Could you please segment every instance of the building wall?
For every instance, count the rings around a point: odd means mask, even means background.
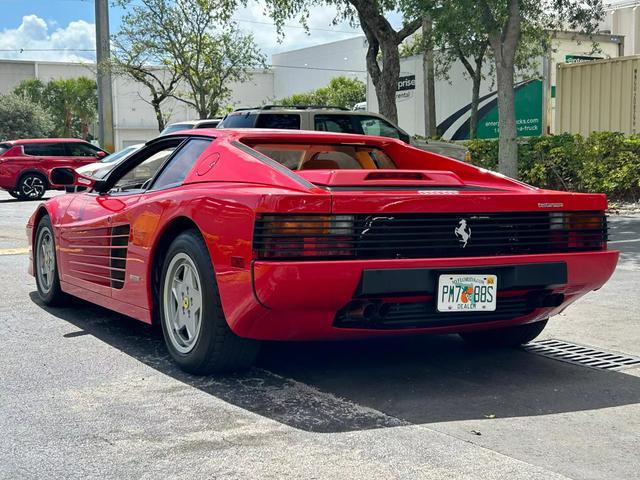
[[[543,95],[525,95],[516,99],[522,112],[530,110],[525,103],[534,96],[538,102],[542,102],[542,116],[531,112],[523,113],[521,120],[523,129],[528,129],[528,122],[537,122],[536,132],[555,132],[555,100],[552,96],[555,86],[556,64],[566,61],[568,54],[576,57],[611,58],[619,56],[623,49],[624,37],[617,35],[598,35],[588,38],[577,33],[555,32],[548,56],[536,59],[533,70],[517,75],[516,81],[520,82],[535,78],[543,78]],[[437,124],[442,131],[444,138],[449,139],[468,121],[472,84],[461,62],[453,62],[447,79],[437,78],[435,88]],[[401,77],[415,76],[415,89],[397,92],[398,125],[410,134],[424,135],[424,87],[421,55],[401,59]],[[488,111],[496,104],[495,80],[490,68],[491,57],[489,53],[485,68],[485,78],[481,85],[480,96],[486,98],[480,102],[480,108]],[[369,110],[378,112],[378,105],[373,84],[369,78],[367,92],[367,106]],[[597,53],[593,53],[594,41],[598,48]],[[465,114],[457,115],[460,111],[466,109]]]
[[[274,95],[276,100],[296,93],[300,93],[326,86],[333,77],[340,76],[346,76],[359,79],[365,82],[367,77],[366,68],[366,41],[364,36],[358,36],[353,38],[273,55],[272,61],[274,76]]]
[[[159,135],[158,126],[154,110],[148,102],[149,96],[145,87],[127,78],[115,77],[113,81],[115,146],[117,150],[133,143],[143,143]],[[85,76],[94,79],[96,75],[95,64],[89,64],[0,60],[0,94],[10,93],[21,80],[38,78],[45,82],[55,79],[65,79]],[[248,106],[259,105],[274,97],[274,72],[261,70],[253,73],[252,78],[245,82],[236,82],[231,84],[232,93],[229,101],[232,106]],[[168,123],[199,118],[196,112],[186,104],[169,98],[163,106],[164,111],[170,113]]]
[[[601,30],[607,30],[614,35],[622,35],[626,38],[623,55],[626,56],[640,54],[640,2],[636,1],[621,2],[616,5],[609,5],[606,12],[606,15],[601,25]]]

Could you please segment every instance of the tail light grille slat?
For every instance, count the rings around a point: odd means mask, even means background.
[[[584,211],[580,212],[529,212],[507,213],[337,215],[263,215],[256,220],[254,236],[254,248],[257,258],[267,259],[332,258],[357,259],[460,257],[465,256],[487,256],[595,251],[606,248],[607,236],[607,222],[603,212]]]

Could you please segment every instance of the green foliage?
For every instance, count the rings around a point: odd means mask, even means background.
[[[640,135],[625,136],[624,134],[612,132],[595,132],[586,139],[579,135],[564,134],[536,137],[519,144],[519,178],[526,183],[543,188],[584,192],[602,192],[617,200],[640,200]],[[472,164],[496,171],[498,163],[498,140],[474,140],[466,143],[470,152]]]
[[[116,2],[127,7],[118,35],[114,39],[118,68],[127,74],[143,82],[152,95],[152,101],[160,127],[165,117],[160,108],[162,102],[170,96],[196,109],[200,118],[210,118],[218,115],[230,97],[232,82],[243,82],[250,79],[252,70],[264,66],[265,58],[251,35],[243,34],[230,19],[236,2],[242,4],[244,0],[140,0],[134,3],[127,0],[119,0]],[[158,74],[158,67],[163,67],[169,74],[165,76]]]
[[[277,102],[282,105],[328,105],[342,107],[350,109],[356,104],[366,100],[366,87],[363,81],[343,76],[332,78],[328,86],[316,90],[285,97]]]
[[[62,137],[76,137],[90,140],[89,130],[91,125],[95,123],[97,115],[97,86],[94,80],[84,77],[77,78],[52,80],[45,84],[37,79],[24,80],[16,86],[13,92],[17,97],[38,105],[49,114],[53,121],[52,135]]]
[[[0,141],[24,138],[37,138],[47,136],[53,127],[53,123],[51,117],[42,107],[28,99],[10,94],[0,96]]]

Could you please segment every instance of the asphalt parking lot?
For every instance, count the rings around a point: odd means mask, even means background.
[[[24,224],[38,203],[15,201],[0,191],[0,333],[3,343],[0,355],[0,478],[253,478],[614,479],[638,479],[640,467],[640,367],[608,371],[563,362],[526,351],[479,351],[468,348],[455,336],[431,336],[363,342],[285,344],[267,344],[256,367],[244,374],[198,378],[182,373],[171,363],[158,332],[145,325],[83,302],[61,309],[46,309],[37,298],[34,279],[28,275]],[[640,357],[640,314],[636,295],[640,288],[640,217],[611,217],[611,246],[622,250],[621,262],[611,282],[552,319],[542,338],[555,339]]]

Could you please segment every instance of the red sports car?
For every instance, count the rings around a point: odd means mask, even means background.
[[[64,167],[76,168],[93,163],[107,155],[105,151],[83,140],[72,138],[42,138],[40,139],[26,139],[0,142],[0,188],[8,191],[13,197],[24,200],[35,200],[43,197],[47,189],[59,188],[49,182],[49,174],[53,168]]]
[[[607,250],[606,200],[603,195],[544,191],[468,164],[416,149],[394,139],[322,132],[206,129],[187,131],[155,139],[118,166],[103,181],[86,178],[67,168],[52,171],[53,183],[90,187],[87,192],[54,197],[41,205],[29,220],[27,234],[33,247],[30,267],[41,299],[52,306],[70,294],[148,323],[160,322],[168,350],[182,369],[199,374],[248,366],[256,356],[260,340],[322,340],[417,333],[456,333],[476,345],[515,346],[529,341],[540,333],[548,320],[583,295],[602,286],[614,271],[619,252]]]

